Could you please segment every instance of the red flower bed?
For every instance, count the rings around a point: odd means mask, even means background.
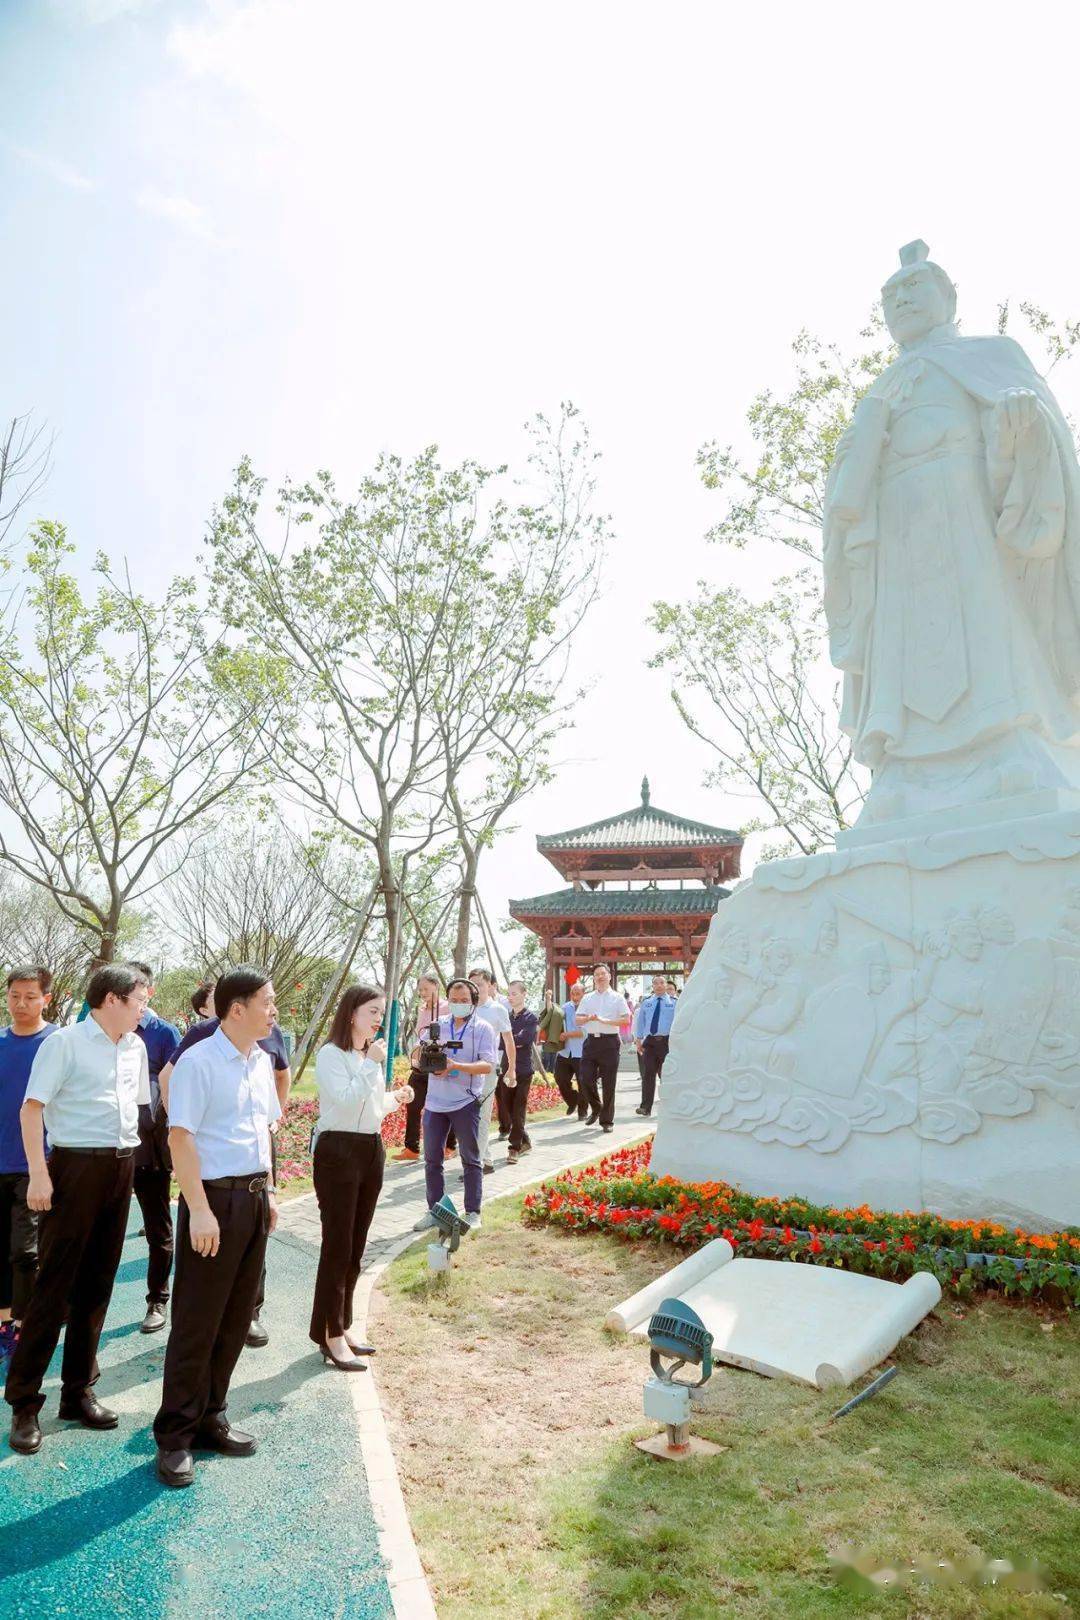
[[[649,1173],[651,1142],[611,1154],[587,1170],[565,1172],[525,1198],[525,1220],[573,1231],[606,1230],[630,1239],[648,1238],[694,1249],[715,1236],[728,1240],[739,1254],[841,1266],[889,1278],[904,1278],[916,1270],[933,1270],[944,1286],[965,1294],[982,1285],[1011,1294],[1059,1296],[1080,1303],[1080,1229],[1036,1235],[990,1222],[945,1220],[929,1212],[878,1212],[866,1205],[845,1209],[816,1205],[799,1198],[758,1198],[728,1183],[691,1184]]]
[[[310,1138],[318,1117],[318,1103],[316,1099],[292,1099],[288,1103],[277,1134],[277,1180],[280,1187],[311,1176]],[[546,1082],[534,1081],[530,1090],[527,1113],[531,1115],[547,1110],[563,1102],[556,1086]],[[383,1120],[381,1135],[388,1150],[404,1144],[405,1108],[396,1108]]]

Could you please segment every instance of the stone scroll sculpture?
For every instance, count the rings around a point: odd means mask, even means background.
[[[960,337],[954,324],[956,291],[920,241],[901,251],[902,267],[883,287],[885,318],[900,353],[858,405],[827,482],[824,544],[825,600],[833,662],[844,672],[841,722],[874,777],[859,822],[821,855],[764,864],[723,906],[680,1003],[664,1077],[654,1167],[696,1179],[736,1179],[754,1191],[1052,1226],[1080,1222],[1080,477],[1073,437],[1050,391],[1012,339]]]

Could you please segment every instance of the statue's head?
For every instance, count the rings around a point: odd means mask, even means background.
[[[908,244],[900,250],[901,267],[882,287],[882,300],[886,324],[895,342],[903,349],[916,344],[937,328],[952,323],[956,309],[956,290],[948,275],[928,258],[928,248],[924,241],[918,240]]]

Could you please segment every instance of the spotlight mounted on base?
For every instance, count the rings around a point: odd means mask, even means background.
[[[634,1443],[638,1449],[668,1460],[684,1460],[693,1455],[718,1454],[727,1448],[691,1435],[689,1430],[692,1391],[701,1388],[711,1376],[713,1336],[693,1309],[675,1297],[663,1301],[650,1319],[647,1331],[650,1344],[650,1359],[653,1375],[644,1385],[644,1415],[666,1425],[664,1432]],[[700,1376],[693,1383],[676,1378],[676,1374],[687,1364],[700,1369]]]
[[[429,1212],[440,1235],[439,1241],[428,1244],[428,1259],[429,1269],[436,1272],[444,1272],[450,1270],[450,1257],[459,1247],[461,1238],[470,1231],[470,1222],[459,1213],[449,1195],[445,1195],[439,1202],[432,1206]]]

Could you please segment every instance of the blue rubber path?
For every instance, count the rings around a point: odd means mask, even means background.
[[[390,1620],[392,1605],[381,1562],[348,1386],[351,1376],[324,1369],[306,1334],[314,1271],[313,1254],[284,1240],[271,1239],[267,1299],[262,1316],[272,1337],[266,1349],[243,1351],[233,1383],[228,1416],[257,1435],[261,1449],[249,1460],[199,1454],[195,1485],[172,1491],[156,1481],[151,1423],[159,1401],[166,1334],[142,1336],[137,1329],[145,1308],[145,1241],[137,1237],[138,1211],[135,1203],[101,1347],[98,1398],[119,1412],[119,1429],[95,1434],[56,1419],[59,1355],[50,1370],[40,1453],[20,1458],[6,1448],[8,1407],[0,1408],[0,1613],[8,1620],[162,1617],[166,1620],[207,1620],[315,1616],[332,1620]]]

